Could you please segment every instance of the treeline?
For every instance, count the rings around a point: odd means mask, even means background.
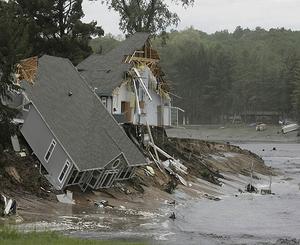
[[[183,99],[174,98],[174,103],[185,110],[189,123],[219,123],[234,115],[239,115],[245,112],[257,112],[261,111],[278,112],[285,117],[300,118],[300,32],[281,29],[272,29],[268,31],[257,27],[254,31],[237,27],[233,34],[225,31],[215,33],[210,35],[192,28],[180,32],[174,31],[169,34],[167,40],[160,38],[155,39],[154,44],[159,49],[161,57],[161,64],[173,86],[175,93]]]

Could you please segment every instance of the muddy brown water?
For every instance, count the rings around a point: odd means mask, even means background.
[[[28,230],[32,229],[43,230],[59,230],[68,235],[82,238],[105,239],[122,239],[132,241],[146,241],[150,244],[269,244],[300,244],[300,144],[260,143],[239,144],[240,147],[253,151],[264,158],[266,164],[278,170],[281,174],[272,178],[272,191],[276,195],[242,194],[224,188],[224,194],[221,201],[213,201],[206,199],[186,202],[185,193],[177,192],[176,197],[179,202],[175,209],[166,203],[162,203],[162,208],[149,212],[141,210],[126,210],[121,207],[114,209],[106,209],[96,208],[79,212],[70,216],[61,216],[50,221],[19,225],[20,229]],[[269,186],[268,177],[254,182],[258,187]],[[167,218],[174,209],[177,219],[173,221]]]

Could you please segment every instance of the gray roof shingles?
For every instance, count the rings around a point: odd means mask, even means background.
[[[141,49],[149,38],[150,34],[146,33],[135,33],[130,37],[125,40],[118,46],[106,54],[104,55],[93,54],[80,63],[77,67],[82,76],[87,80],[91,87],[96,88],[99,95],[111,96],[114,89],[120,85],[124,77],[124,73],[128,71],[132,65],[123,63],[124,56],[132,54],[136,50]]]
[[[128,137],[122,128],[121,128],[102,104],[96,95],[82,78],[70,61],[67,59],[45,55],[38,59],[38,70],[34,85],[30,85],[26,82],[22,83],[26,93],[42,115],[50,128],[79,168],[81,170],[103,168],[106,164],[117,156],[123,153],[131,166],[146,164],[146,160],[142,154]],[[72,92],[72,96],[69,96],[69,92]]]

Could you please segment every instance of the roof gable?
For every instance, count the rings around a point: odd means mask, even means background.
[[[106,54],[104,55],[93,54],[80,63],[77,67],[82,76],[87,80],[92,87],[98,88],[100,93],[107,96],[111,95],[113,90],[120,85],[125,74],[132,66],[128,64],[123,63],[125,55],[130,55],[136,50],[141,49],[145,44],[149,38],[150,34],[146,33],[136,33],[122,42],[115,48]]]

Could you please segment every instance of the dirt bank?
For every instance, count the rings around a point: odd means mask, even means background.
[[[106,190],[98,191],[88,190],[85,194],[77,189],[71,189],[74,193],[74,198],[77,205],[69,205],[58,203],[56,199],[57,193],[39,173],[38,162],[33,156],[21,157],[13,152],[8,152],[4,153],[0,160],[1,168],[1,173],[0,182],[1,192],[10,197],[16,199],[18,206],[18,214],[22,217],[25,222],[44,220],[51,220],[54,216],[70,215],[78,213],[89,213],[96,209],[100,200],[107,200],[110,206],[115,207],[121,207],[126,209],[149,210],[158,210],[163,202],[176,200],[176,195],[172,194],[173,190],[170,191],[170,184],[178,191],[185,194],[185,198],[180,200],[181,202],[193,198],[205,197],[210,198],[222,195],[222,187],[223,183],[233,181],[227,175],[235,175],[250,176],[252,162],[254,171],[259,174],[266,175],[270,175],[270,169],[266,168],[261,158],[250,152],[228,144],[208,142],[202,140],[171,138],[167,138],[165,134],[161,132],[153,132],[155,144],[185,165],[188,169],[188,175],[181,175],[187,182],[189,186],[184,186],[175,178],[165,172],[161,172],[155,164],[150,164],[155,173],[152,177],[144,166],[138,169],[133,179],[129,181],[116,183],[114,187]],[[161,160],[167,160],[161,153],[159,156]]]

